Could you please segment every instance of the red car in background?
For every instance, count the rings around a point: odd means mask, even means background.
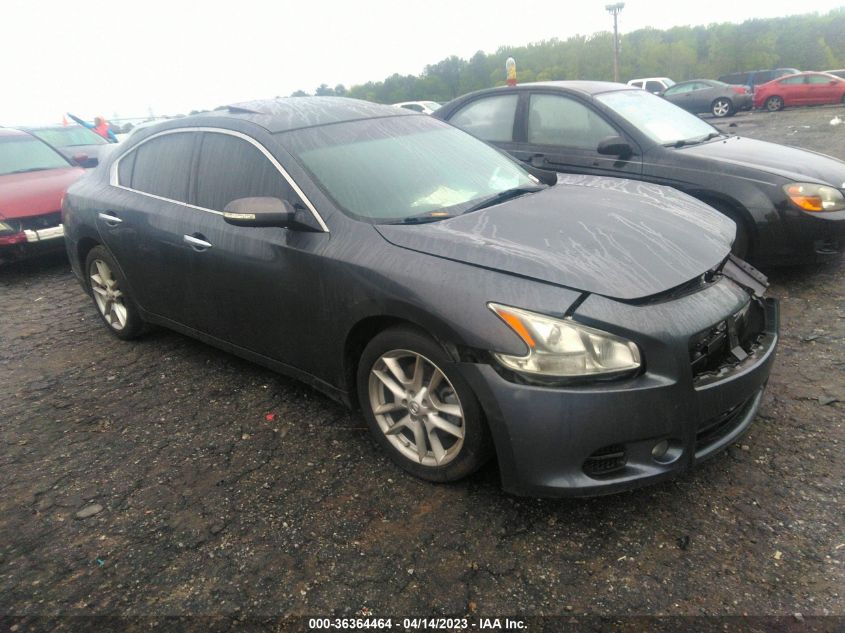
[[[82,168],[74,165],[46,143],[27,133],[12,129],[0,128],[0,263],[17,260],[27,255],[64,246],[64,233],[61,221],[61,200],[68,186],[85,172]]]
[[[832,74],[817,72],[804,72],[800,73],[784,76],[756,87],[754,95],[754,108],[764,108],[770,111],[778,111],[787,106],[831,104],[841,103],[845,104],[845,80]]]

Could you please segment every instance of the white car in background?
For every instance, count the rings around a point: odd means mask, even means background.
[[[658,94],[677,83],[667,77],[651,77],[649,78],[645,78],[633,79],[627,82],[627,85],[644,89],[654,94]]]
[[[407,102],[403,102],[392,104],[395,107],[399,107],[426,114],[430,114],[439,108],[442,104],[432,101],[411,101]]]

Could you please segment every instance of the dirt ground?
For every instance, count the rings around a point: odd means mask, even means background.
[[[793,630],[812,621],[821,630],[842,630],[845,616],[845,263],[770,271],[771,292],[782,300],[782,337],[777,361],[759,416],[742,442],[681,479],[629,493],[586,500],[532,500],[503,495],[494,465],[458,485],[431,485],[406,476],[381,454],[367,434],[363,419],[298,383],[172,332],[157,330],[130,344],[109,336],[61,255],[4,268],[0,279],[0,630],[79,629],[93,616],[137,617],[214,616],[250,621],[283,616],[417,615],[528,616],[781,616],[772,630]],[[842,107],[741,115],[718,125],[738,134],[806,147],[845,159],[845,125],[830,126],[831,118],[845,115]]]

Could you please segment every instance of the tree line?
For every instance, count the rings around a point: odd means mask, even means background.
[[[765,19],[752,19],[739,24],[721,23],[704,26],[682,26],[664,30],[647,28],[620,35],[620,81],[637,77],[668,76],[677,81],[695,78],[713,78],[735,71],[783,67],[792,67],[804,70],[821,70],[845,68],[845,7],[825,14],[811,14]],[[372,81],[347,88],[341,84],[334,87],[322,84],[314,91],[314,95],[351,97],[382,103],[416,100],[448,101],[467,92],[505,84],[505,62],[508,57],[515,57],[519,82],[577,79],[613,80],[613,36],[611,32],[600,32],[589,36],[577,35],[564,40],[554,39],[518,46],[503,46],[490,55],[479,50],[468,60],[452,56],[426,67],[421,75],[392,75],[380,81]],[[290,96],[307,96],[306,92],[298,90]]]

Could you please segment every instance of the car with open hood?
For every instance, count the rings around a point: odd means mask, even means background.
[[[666,187],[621,179],[575,177],[568,179],[523,166],[495,148],[430,116],[349,99],[316,97],[240,103],[223,110],[171,121],[140,131],[67,192],[64,211],[71,265],[109,332],[125,340],[140,335],[147,323],[169,327],[301,380],[349,406],[360,408],[377,443],[406,471],[433,482],[462,479],[495,455],[505,490],[530,495],[585,495],[611,492],[677,475],[721,450],[747,430],[758,409],[775,354],[778,304],[765,296],[765,278],[730,254],[735,224],[692,197]]]
[[[67,187],[81,175],[84,171],[41,140],[23,131],[0,127],[0,263],[18,260],[26,256],[62,247],[63,228],[61,224],[61,199]]]
[[[838,259],[845,245],[845,162],[822,154],[727,133],[655,95],[617,83],[584,81],[556,81],[495,88],[467,94],[441,107],[431,116],[445,120],[495,145],[533,166],[565,173],[619,177],[675,187],[712,206],[737,223],[733,253],[758,265],[778,265]]]

